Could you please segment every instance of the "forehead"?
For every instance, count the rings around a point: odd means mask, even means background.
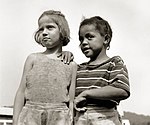
[[[80,34],[84,34],[92,32],[94,33],[97,32],[97,31],[94,25],[90,24],[86,25],[84,25],[80,27]]]
[[[49,16],[45,15],[41,17],[38,22],[39,26],[40,26],[44,24],[55,23],[56,24],[54,20],[54,17],[53,16]]]

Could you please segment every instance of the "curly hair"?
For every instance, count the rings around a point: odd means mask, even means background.
[[[106,47],[108,50],[110,46],[110,42],[112,37],[112,30],[108,22],[99,16],[95,16],[90,18],[84,19],[80,24],[79,29],[79,33],[80,35],[80,30],[82,26],[87,25],[94,25],[97,31],[99,31],[100,35],[102,35],[102,36],[106,38],[104,39],[108,41],[108,42],[106,46]]]

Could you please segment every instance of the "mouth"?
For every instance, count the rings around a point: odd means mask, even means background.
[[[50,40],[50,38],[43,38],[42,41],[46,41]]]
[[[84,53],[88,53],[90,49],[89,47],[85,47],[83,48],[82,49],[83,54]]]

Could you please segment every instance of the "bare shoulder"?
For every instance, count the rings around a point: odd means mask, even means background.
[[[27,59],[35,59],[37,55],[37,53],[32,53],[28,55]]]
[[[73,61],[69,63],[71,64],[69,65],[76,66],[77,66],[77,63],[74,61]]]
[[[77,63],[75,61],[71,61],[73,62],[70,62],[71,67],[75,70],[77,70]]]
[[[32,67],[33,66],[36,59],[37,54],[36,53],[32,53],[28,55],[26,60],[25,63],[25,68],[27,66],[28,67]]]
[[[31,63],[31,61],[35,61],[37,54],[38,53],[32,53],[28,55],[26,61],[30,61]]]

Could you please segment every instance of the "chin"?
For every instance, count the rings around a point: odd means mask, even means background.
[[[92,56],[89,54],[83,54],[88,58],[90,58]]]

